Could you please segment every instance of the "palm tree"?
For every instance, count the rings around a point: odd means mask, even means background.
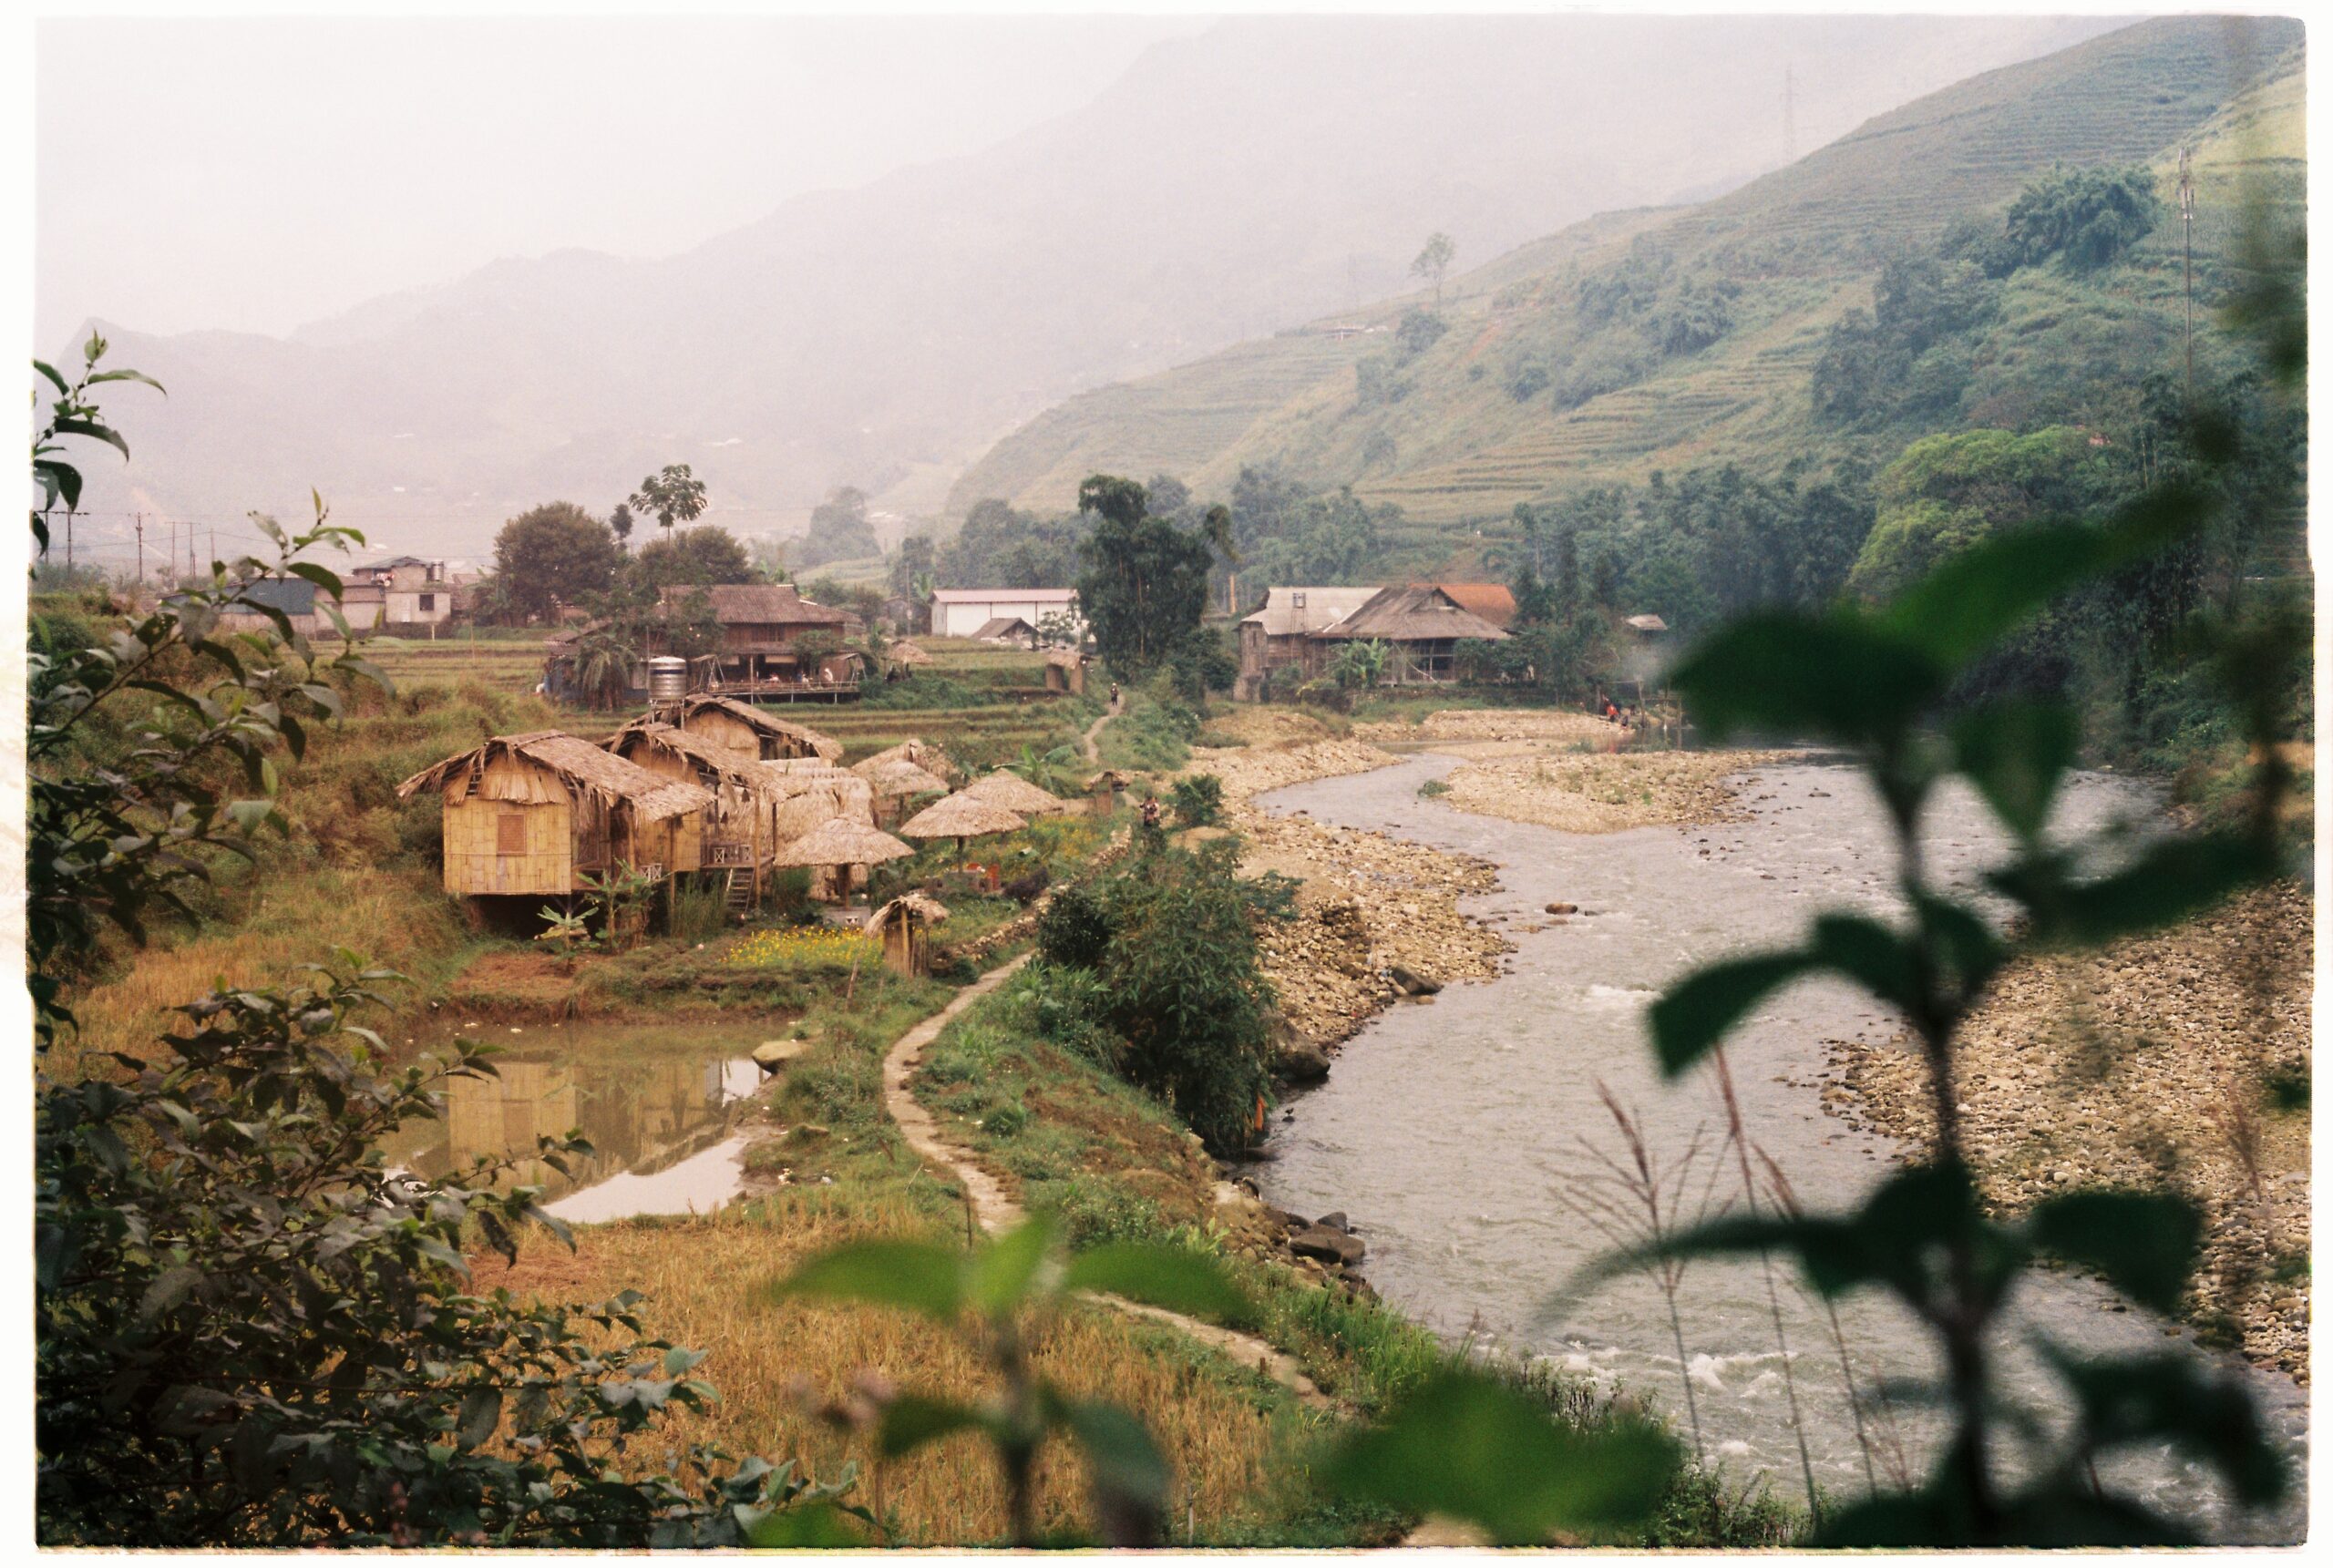
[[[640,657],[637,650],[622,636],[608,627],[587,630],[579,638],[574,657],[575,676],[579,686],[592,696],[593,705],[614,709],[618,696],[630,686],[630,671]]]

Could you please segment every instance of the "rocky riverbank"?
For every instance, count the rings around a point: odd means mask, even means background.
[[[1306,780],[1363,772],[1398,759],[1358,740],[1330,740],[1295,745],[1195,751],[1188,771],[1213,774],[1223,780],[1226,820],[1247,840],[1241,870],[1253,876],[1274,871],[1299,881],[1297,920],[1268,925],[1261,937],[1265,966],[1299,1045],[1325,1051],[1389,1004],[1430,994],[1444,984],[1493,978],[1510,945],[1495,932],[1458,913],[1458,899],[1495,886],[1495,871],[1486,863],[1451,856],[1382,835],[1331,828],[1302,817],[1270,815],[1249,804],[1256,794]]]
[[[1757,780],[1744,771],[1786,759],[1791,753],[1772,752],[1569,753],[1550,752],[1536,742],[1494,741],[1435,748],[1469,758],[1447,781],[1446,804],[1464,810],[1579,833],[1601,833],[1656,825],[1686,825],[1742,818],[1738,791]]]
[[[2239,1347],[2249,1358],[2307,1380],[2310,1212],[2307,1086],[2310,1065],[2311,902],[2307,888],[2288,883],[2257,891],[2172,931],[2121,943],[2096,954],[2027,961],[2006,973],[1964,1033],[1959,1076],[1970,1154],[1982,1192],[1998,1211],[2014,1213],[2051,1192],[2090,1184],[2171,1185],[2202,1207],[2205,1239],[2199,1277],[2184,1315],[2206,1341]],[[1878,1129],[1923,1152],[1934,1135],[1920,1062],[1902,1040],[1830,1041],[1835,1077],[1823,1101],[1853,1124]]]

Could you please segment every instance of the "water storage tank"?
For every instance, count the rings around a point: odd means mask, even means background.
[[[683,659],[668,655],[653,657],[647,661],[649,696],[652,702],[674,701],[687,694],[687,665]]]

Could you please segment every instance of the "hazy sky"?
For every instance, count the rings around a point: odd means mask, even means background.
[[[1192,17],[921,18],[48,20],[37,29],[36,331],[48,348],[89,315],[150,331],[229,328],[280,333],[387,291],[449,280],[493,259],[577,246],[632,256],[668,254],[756,218],[801,190],[859,184],[899,166],[972,150],[1090,100],[1149,43],[1205,26]]]

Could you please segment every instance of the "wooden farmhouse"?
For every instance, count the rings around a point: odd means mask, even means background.
[[[734,698],[697,693],[673,703],[660,705],[659,716],[707,745],[752,760],[769,761],[816,759],[837,764],[845,751],[842,743],[810,728],[780,719],[763,709]]]
[[[1264,605],[1238,624],[1239,668],[1234,692],[1235,700],[1254,701],[1262,694],[1266,683],[1277,671],[1293,667],[1298,681],[1316,678],[1321,671],[1321,645],[1313,641],[1320,632],[1361,608],[1381,590],[1373,587],[1275,587],[1269,589]]]
[[[442,794],[444,885],[449,894],[468,897],[565,896],[583,888],[582,878],[625,864],[660,877],[702,869],[704,822],[714,798],[696,784],[653,773],[577,736],[544,732],[490,739],[479,747],[425,769],[397,786],[401,799],[433,787]]]
[[[640,720],[624,727],[602,743],[610,753],[663,778],[693,784],[711,795],[702,831],[704,867],[725,875],[728,907],[741,914],[759,904],[778,840],[776,817],[783,797],[758,760],[714,744],[694,733],[655,720]]]

